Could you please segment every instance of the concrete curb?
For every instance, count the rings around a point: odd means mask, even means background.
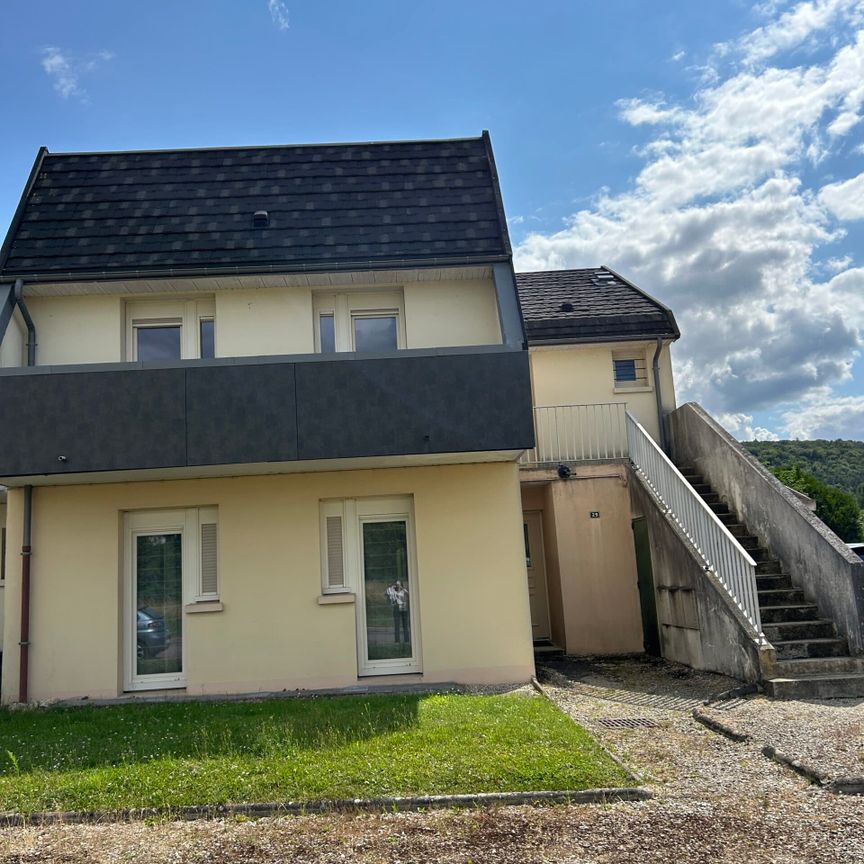
[[[694,708],[692,712],[692,717],[699,723],[711,730],[733,741],[740,743],[750,740],[751,736],[748,734],[740,732],[728,725],[705,714],[698,708]]]
[[[603,741],[595,737],[595,742],[604,752],[625,774],[630,780],[641,785],[645,782],[644,778],[639,775],[616,754],[611,749],[607,747]],[[538,679],[535,676],[531,678],[531,684],[537,692],[557,708],[561,710],[555,701],[542,686]]]
[[[766,744],[761,751],[764,756],[794,771],[824,789],[835,794],[864,795],[864,777],[842,777],[833,779],[825,772],[801,762],[779,751],[771,745]]]
[[[237,804],[188,806],[175,808],[161,807],[126,809],[111,811],[38,811],[30,814],[0,813],[0,828],[22,827],[29,825],[85,824],[109,824],[157,819],[181,820],[214,819],[236,816],[255,818],[340,812],[403,812],[430,809],[487,807],[497,805],[588,804],[649,800],[654,795],[650,790],[638,787],[611,787],[585,790],[486,793],[395,797],[387,796],[365,799],[340,799]]]
[[[828,776],[824,773],[803,763],[779,751],[770,744],[766,744],[762,748],[761,752],[765,757],[791,769],[811,782],[822,787],[827,787],[830,782]]]

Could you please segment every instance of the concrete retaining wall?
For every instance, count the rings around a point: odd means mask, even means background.
[[[662,652],[665,658],[685,664],[697,669],[718,672],[749,682],[760,681],[759,647],[749,634],[746,623],[713,575],[705,572],[702,562],[680,530],[659,508],[653,496],[636,475],[630,485],[632,514],[645,517],[649,533]]]
[[[864,565],[835,534],[696,403],[687,403],[667,415],[668,440],[673,460],[680,466],[694,466],[757,536],[758,534],[809,599],[819,605],[821,612],[835,621],[841,634],[847,638],[852,654],[864,654]]]

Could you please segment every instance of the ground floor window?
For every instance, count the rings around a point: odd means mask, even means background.
[[[358,667],[359,675],[420,672],[418,586],[416,573],[412,500],[408,497],[368,499],[347,499],[321,502],[322,586],[323,593],[352,592],[356,595]]]

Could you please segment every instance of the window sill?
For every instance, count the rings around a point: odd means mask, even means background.
[[[184,611],[189,614],[211,612],[222,612],[224,608],[222,601],[201,601],[184,605]]]
[[[355,593],[344,592],[342,593],[323,594],[317,597],[318,605],[354,604],[355,600]]]
[[[612,391],[616,394],[638,393],[651,392],[653,388],[650,386],[637,386],[633,387],[615,386]]]

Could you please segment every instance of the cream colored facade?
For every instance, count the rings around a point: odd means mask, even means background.
[[[2,650],[4,629],[5,605],[5,579],[0,579],[0,650]],[[5,528],[6,522],[6,505],[3,501],[0,505],[0,527]],[[7,535],[7,552],[9,547],[13,545],[12,539],[11,535]]]
[[[656,344],[650,341],[636,342],[614,342],[579,345],[531,346],[530,353],[533,394],[535,406],[592,405],[603,403],[622,402],[656,441],[659,437],[656,400],[651,366]],[[645,387],[616,387],[613,372],[613,351],[638,351],[647,358],[648,382]],[[668,341],[663,346],[659,359],[662,405],[665,413],[675,409],[675,397],[670,348]]]
[[[605,655],[643,652],[643,636],[629,494],[630,470],[625,459],[570,464],[571,476],[563,480],[550,468],[522,468],[523,512],[542,512],[551,641],[571,655]],[[534,406],[596,405],[621,401],[654,439],[659,441],[659,419],[652,370],[656,342],[644,341],[530,347],[530,355]],[[638,353],[645,358],[649,381],[642,387],[615,387],[612,352]],[[659,356],[662,407],[665,413],[676,408],[670,346],[666,341]],[[615,430],[616,439],[625,430]]]
[[[162,303],[211,301],[214,305],[216,357],[310,354],[316,350],[315,297],[345,293],[362,306],[366,296],[369,308],[378,308],[382,294],[387,296],[386,306],[397,308],[406,349],[501,344],[496,294],[492,277],[477,268],[460,278],[458,272],[435,271],[436,278],[416,272],[378,277],[374,282],[353,281],[349,283],[293,284],[290,278],[245,277],[228,280],[178,280],[170,284],[149,283],[146,294],[134,283],[115,285],[110,293],[68,294],[73,291],[94,291],[94,286],[40,286],[26,298],[39,338],[38,365],[116,362],[130,360],[127,347],[128,309],[153,307],[153,317],[164,317]],[[21,365],[21,346],[11,346],[1,357],[4,365]],[[186,318],[183,326],[194,326],[194,321]],[[65,296],[50,293],[63,290]]]
[[[33,700],[116,697],[123,692],[123,521],[127,511],[199,507],[218,507],[219,611],[185,613],[186,688],[188,694],[276,691],[298,688],[340,688],[358,685],[355,603],[322,601],[319,503],[325,499],[379,496],[410,496],[413,501],[422,674],[360,679],[360,683],[393,682],[526,682],[534,672],[521,526],[518,467],[512,462],[495,463],[210,479],[41,487],[34,489],[30,672],[30,695]],[[17,697],[20,584],[20,558],[8,547],[2,702],[9,703]],[[9,489],[9,537],[21,536],[23,490]]]
[[[637,653],[643,651],[643,642],[628,488],[629,470],[625,465],[574,466],[572,476],[566,481],[551,477],[548,471],[524,472],[522,489],[523,511],[542,511],[552,643],[574,655]]]

